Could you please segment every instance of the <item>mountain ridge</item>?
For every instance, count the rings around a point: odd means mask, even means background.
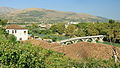
[[[2,7],[2,10],[0,6],[0,13],[1,11],[0,16],[0,18],[8,19],[10,21],[8,22],[15,23],[13,22],[20,23],[26,23],[24,22],[33,23],[51,23],[66,22],[99,22],[97,21],[102,22],[108,22],[108,19],[106,18],[95,16],[89,14],[83,13],[68,12],[60,11],[46,9],[40,8],[32,8],[20,9],[16,9],[7,7],[3,8],[5,7]],[[2,14],[2,11],[6,11],[4,12]],[[5,10],[8,9],[9,9],[9,11]]]
[[[7,13],[18,10],[18,9],[7,7],[0,7],[0,13]]]

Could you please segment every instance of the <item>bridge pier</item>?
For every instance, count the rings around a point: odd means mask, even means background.
[[[73,44],[75,44],[79,41],[77,40],[72,41]]]
[[[72,44],[75,44],[75,41],[74,40],[70,42],[74,43]]]
[[[62,45],[66,45],[64,43],[60,43]]]
[[[85,38],[80,40],[84,41],[82,42],[87,42],[88,40],[89,39]]]
[[[103,39],[105,37],[99,37],[99,41],[98,39],[99,42],[104,42]]]
[[[71,43],[72,42],[66,42],[65,45],[67,45]]]
[[[97,38],[90,38],[92,39],[92,43],[96,43]]]

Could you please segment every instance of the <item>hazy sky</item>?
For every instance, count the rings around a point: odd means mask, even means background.
[[[22,8],[20,9],[25,8],[43,8],[56,10],[65,11],[69,11],[81,13],[87,13],[92,15],[105,17],[108,18],[116,19],[120,20],[120,0],[0,0],[0,6],[5,7]]]

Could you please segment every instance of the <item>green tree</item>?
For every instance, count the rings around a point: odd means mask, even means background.
[[[86,34],[84,30],[82,29],[79,29],[76,31],[75,32],[74,34],[78,37],[82,37],[87,35]]]
[[[49,29],[51,29],[53,33],[57,33],[61,35],[61,34],[65,33],[65,24],[64,23],[60,23],[55,25],[54,25]]]
[[[59,34],[63,34],[65,30],[65,24],[63,23],[59,23],[57,26],[58,32]]]
[[[108,26],[109,23],[97,23],[95,24],[96,26],[97,31],[98,29],[99,35],[107,35],[107,30],[109,29]]]
[[[32,27],[34,28],[38,28],[38,24],[34,23],[32,23]]]
[[[67,29],[66,27],[66,33],[65,31],[66,36],[70,36],[71,37],[76,36],[74,35],[77,30],[77,27],[74,25],[68,25]]]
[[[53,33],[55,33],[59,30],[57,30],[57,25],[52,25],[50,29],[50,31],[51,29]]]
[[[90,36],[94,36],[99,34],[99,30],[98,32],[96,25],[92,23],[90,23],[87,28],[86,31],[89,37]]]
[[[11,34],[10,33],[7,37],[8,40],[12,42],[16,42],[16,40],[17,40],[15,36]]]
[[[115,23],[115,20],[110,19],[109,22],[109,23],[113,24],[111,23]]]
[[[1,20],[0,18],[0,25],[5,26],[7,24],[8,20],[4,19],[6,20]]]

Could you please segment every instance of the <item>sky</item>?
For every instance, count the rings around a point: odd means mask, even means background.
[[[0,0],[0,6],[3,7],[9,7],[21,9],[28,8],[42,8],[55,10],[62,11],[76,12],[79,13],[85,13],[97,16],[100,16],[111,19],[120,20],[120,0]]]

